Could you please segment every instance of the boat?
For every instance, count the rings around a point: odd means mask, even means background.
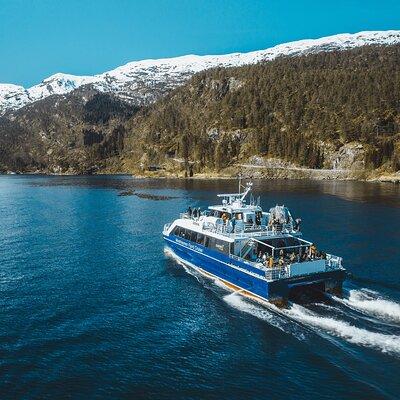
[[[288,207],[278,204],[265,213],[260,205],[260,197],[256,200],[252,194],[252,181],[243,186],[239,180],[239,193],[218,194],[222,204],[209,206],[207,210],[202,211],[190,208],[171,223],[164,224],[163,237],[168,247],[181,262],[210,278],[219,280],[229,289],[242,295],[261,301],[267,301],[281,307],[285,307],[293,296],[306,292],[315,291],[322,293],[340,294],[346,274],[341,257],[320,251],[314,243],[303,238],[300,218],[294,219]]]

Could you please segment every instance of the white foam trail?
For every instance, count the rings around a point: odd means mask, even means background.
[[[294,304],[291,308],[286,310],[285,313],[290,317],[297,321],[325,331],[331,334],[342,338],[351,343],[364,346],[378,349],[385,353],[394,353],[400,356],[400,336],[384,334],[370,331],[356,327],[344,321],[326,317],[321,317],[301,306]]]
[[[298,340],[304,340],[305,336],[304,332],[300,332],[293,327],[293,322],[298,322],[312,327],[317,328],[355,344],[378,349],[385,353],[392,353],[400,355],[400,336],[383,334],[362,329],[343,321],[332,318],[318,316],[310,311],[299,305],[295,304],[289,309],[281,310],[271,304],[266,302],[264,307],[248,301],[239,294],[235,293],[231,293],[223,297],[224,301],[232,307],[252,315],[260,319],[265,321],[284,332],[293,334]],[[169,249],[165,249],[165,253],[173,258],[184,267],[186,271],[192,275],[198,280],[200,275],[195,266],[183,260]],[[384,300],[374,299],[366,293],[360,291],[357,301],[374,301],[376,306],[381,313],[382,304],[389,303],[393,306],[399,306],[398,304]],[[214,283],[223,288],[228,288],[219,279],[215,278]],[[344,300],[351,301],[351,290],[349,299],[344,299],[334,298],[343,302]],[[277,313],[290,318],[290,320],[280,317]],[[394,315],[397,316],[397,308],[394,308]],[[275,312],[268,311],[268,308],[274,309]],[[368,291],[372,294],[376,294],[376,292]],[[379,301],[384,303],[375,303]]]
[[[177,263],[183,267],[185,271],[196,278],[196,280],[200,282],[200,277],[206,276],[200,272],[197,267],[193,264],[184,260],[178,256],[171,250],[169,248],[165,247],[164,249],[164,253],[169,257],[173,258]],[[219,279],[215,277],[209,276],[205,277],[209,279],[217,286],[224,289],[225,290],[229,290],[229,288]]]
[[[200,282],[199,276],[204,276],[195,265],[185,260],[184,260],[167,247],[164,247],[164,254],[169,257],[173,258],[178,264],[182,266],[187,273],[193,276]],[[221,280],[215,277],[211,276],[205,276],[209,279],[217,286],[225,290],[230,290]]]
[[[249,314],[261,320],[265,321],[272,326],[273,326],[284,332],[293,334],[296,338],[300,340],[304,340],[305,336],[303,332],[298,332],[293,324],[293,321],[286,320],[275,313],[268,310],[266,307],[269,307],[276,310],[279,314],[279,309],[273,305],[265,302],[265,307],[256,304],[247,300],[239,294],[231,293],[231,294],[224,296],[223,299],[227,304],[234,308],[238,310]]]
[[[184,261],[171,250],[165,246],[164,251],[165,255],[171,258],[180,265],[184,268],[185,272],[186,272],[194,277],[195,277],[196,280],[200,282],[200,277],[199,279],[200,272],[197,271],[196,267],[192,264],[188,262]]]
[[[232,307],[252,315],[267,322],[271,325],[285,332],[288,330],[284,326],[293,325],[291,321],[286,321],[278,316],[269,311],[265,308],[245,300],[241,295],[234,292],[224,296],[222,299]],[[164,250],[166,255],[172,258],[177,262],[190,274],[200,281],[199,277],[201,273],[197,271],[196,267],[192,264],[184,261],[171,250],[167,246]],[[220,279],[211,277],[210,280],[217,286],[226,290],[230,290]],[[301,340],[305,338],[304,334],[296,332],[291,329],[294,336]],[[278,308],[268,303],[264,303],[267,305],[274,308],[278,311]]]
[[[374,297],[369,294],[378,295],[376,292],[364,290],[349,290],[349,298],[342,298],[334,297],[335,300],[344,304],[353,309],[378,317],[395,322],[400,323],[400,304],[381,298]]]

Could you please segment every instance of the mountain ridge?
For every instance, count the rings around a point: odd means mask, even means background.
[[[55,94],[64,95],[83,86],[89,85],[94,89],[104,93],[111,93],[123,100],[136,105],[147,105],[155,101],[164,94],[182,84],[196,73],[209,69],[219,67],[235,67],[259,63],[265,61],[270,61],[282,56],[297,56],[315,53],[349,49],[367,45],[377,45],[382,46],[400,43],[400,31],[396,30],[386,31],[365,31],[352,34],[346,33],[334,35],[316,39],[305,39],[281,44],[262,50],[258,50],[246,53],[235,53],[219,55],[186,55],[172,58],[150,59],[130,62],[114,69],[103,73],[91,76],[80,76],[62,73],[56,73],[45,79],[40,83],[27,89],[22,86],[11,84],[0,84],[0,116],[8,111],[15,110]]]

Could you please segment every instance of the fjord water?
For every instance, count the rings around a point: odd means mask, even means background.
[[[254,187],[265,208],[282,203],[290,207],[294,215],[302,217],[305,237],[317,242],[320,248],[343,256],[349,273],[343,298],[330,298],[314,304],[293,304],[286,310],[264,307],[225,291],[218,282],[209,281],[186,269],[164,249],[161,228],[189,206],[204,207],[215,202],[217,193],[236,190],[236,181],[140,180],[122,176],[95,177],[1,176],[0,185],[0,399],[87,399],[154,398],[158,399],[239,398],[266,399],[395,399],[400,397],[400,187],[394,185],[350,182],[256,181]],[[134,190],[133,196],[118,196],[120,191]]]

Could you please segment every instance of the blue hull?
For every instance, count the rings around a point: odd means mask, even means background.
[[[169,246],[179,258],[188,263],[193,265],[204,273],[220,279],[232,289],[237,290],[243,290],[247,295],[259,297],[262,300],[270,301],[279,304],[285,304],[292,289],[307,285],[317,285],[325,291],[340,292],[345,275],[343,270],[315,273],[311,275],[282,279],[270,282],[265,281],[263,272],[247,264],[231,258],[227,255],[207,248],[184,239],[173,235],[163,236]]]

